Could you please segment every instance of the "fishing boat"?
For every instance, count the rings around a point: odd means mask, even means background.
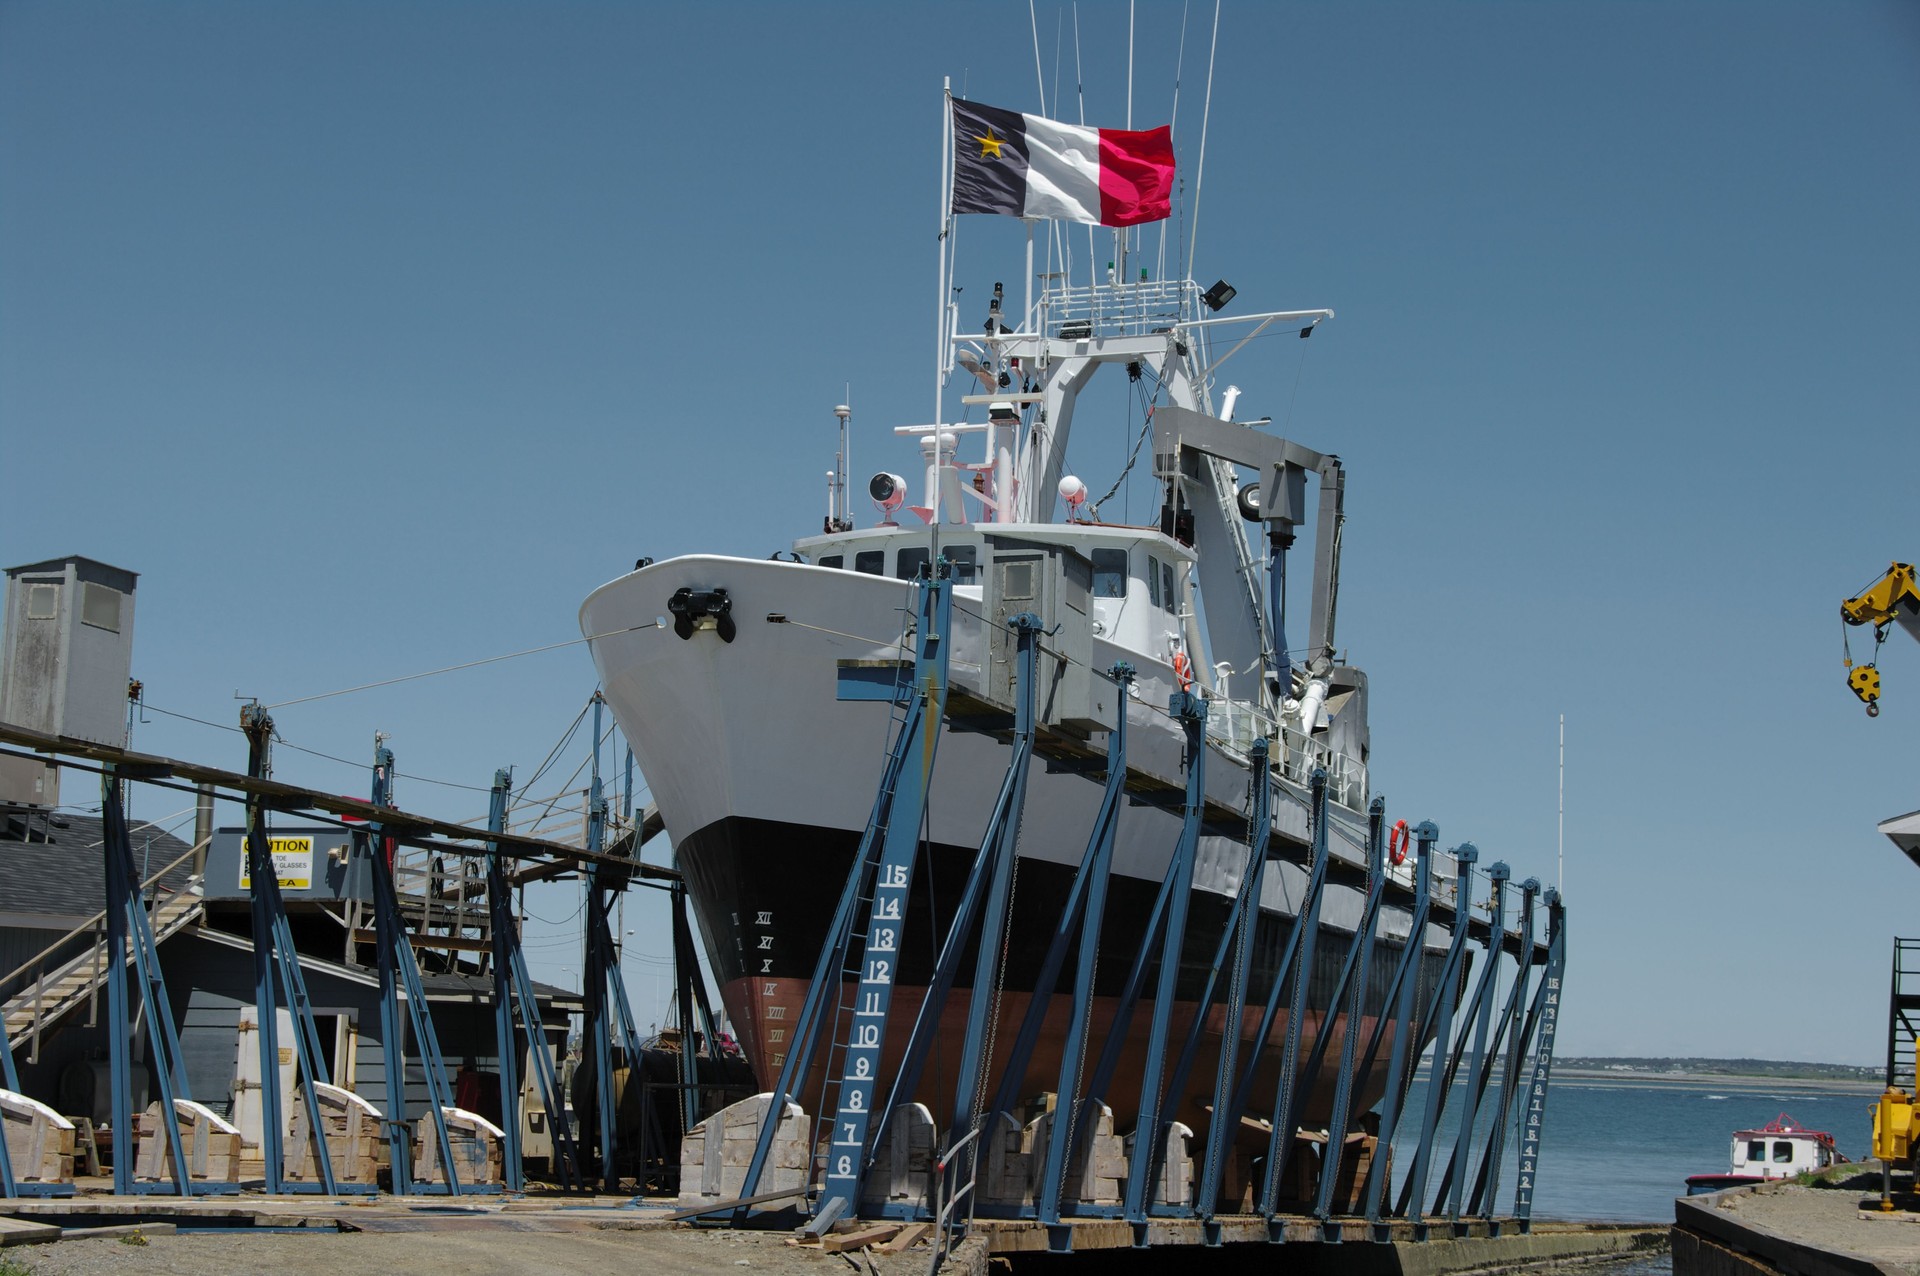
[[[1237,1026],[1215,1005],[1187,1086],[1165,1109],[1197,1128],[1205,1122],[1217,1052],[1229,1030],[1250,1044],[1308,881],[1310,780],[1324,770],[1330,867],[1303,1020],[1303,1048],[1376,1029],[1395,962],[1408,943],[1421,945],[1420,998],[1429,997],[1455,924],[1459,865],[1436,852],[1433,908],[1421,933],[1411,934],[1413,862],[1396,848],[1358,1024],[1329,1006],[1341,963],[1361,922],[1367,886],[1371,742],[1367,675],[1335,645],[1346,470],[1335,453],[1284,438],[1221,379],[1221,365],[1258,335],[1312,336],[1332,310],[1235,308],[1231,285],[1150,276],[1138,229],[1114,231],[1112,262],[1098,280],[1034,270],[1034,244],[1053,208],[1027,218],[1026,285],[1017,301],[999,281],[967,320],[954,302],[939,308],[939,413],[893,427],[920,447],[920,482],[883,470],[864,481],[871,512],[855,509],[848,407],[835,408],[840,438],[821,524],[772,560],[702,553],[649,561],[592,592],[579,612],[606,698],[639,763],[673,846],[725,1006],[762,1088],[771,1090],[871,809],[894,722],[889,704],[837,697],[845,670],[897,668],[911,652],[917,581],[937,573],[952,583],[951,686],[885,1041],[890,1061],[904,1044],[1007,765],[1008,745],[957,708],[1008,703],[1010,614],[1033,610],[1049,625],[1042,729],[1097,758],[1120,713],[1128,719],[1128,788],[1139,800],[1121,813],[1094,984],[1093,1041],[1101,1040],[1180,833],[1185,735],[1170,706],[1186,693],[1204,699],[1208,820],[1198,844],[1172,1031],[1178,1041],[1191,1025],[1248,861],[1254,742],[1271,749],[1271,843],[1250,952],[1252,1003]],[[964,972],[946,1003],[923,1091],[950,1084],[937,1062],[959,1046],[971,995],[994,996],[996,1023],[1019,1024],[1103,792],[1098,767],[1033,767],[1025,805],[1004,958],[995,988],[974,990]],[[1144,523],[1116,522],[1068,465],[1070,442],[1123,436],[1156,482],[1157,508]],[[1052,122],[953,101],[951,208],[969,199],[967,168],[1024,145],[1036,172]],[[1055,999],[1031,1063],[1029,1094],[1060,1067],[1068,1006]],[[1123,1128],[1142,1077],[1145,1040],[1128,1041],[1108,1098]],[[1309,1125],[1332,1111],[1332,1068],[1304,1102]],[[808,1111],[821,1112],[825,1060],[793,1091]],[[1274,1096],[1278,1050],[1265,1051],[1251,1094]],[[1088,396],[1103,381],[1136,409],[1130,417]],[[1310,582],[1289,584],[1289,561],[1311,552]],[[1380,1095],[1384,1062],[1353,1109],[1362,1113]],[[941,297],[953,298],[958,266],[942,258]],[[996,1070],[1012,1044],[1011,1028],[997,1034]]]
[[[1838,1153],[1832,1134],[1806,1128],[1784,1111],[1760,1128],[1735,1131],[1732,1136],[1729,1170],[1725,1173],[1691,1175],[1687,1180],[1687,1195],[1701,1195],[1821,1170],[1848,1159]]]

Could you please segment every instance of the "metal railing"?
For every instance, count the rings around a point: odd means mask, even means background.
[[[38,1062],[40,1030],[44,1024],[49,975],[55,984],[88,962],[94,965],[91,977],[83,987],[95,988],[104,974],[104,925],[108,912],[103,908],[0,978],[0,1031],[7,1031],[4,1022],[8,1007],[31,986],[33,995],[30,1005],[34,1015],[29,1060]],[[151,874],[139,885],[142,896],[182,864],[206,850],[211,838],[201,841]],[[75,953],[72,946],[91,937],[89,949]],[[49,972],[48,963],[56,963]]]
[[[1039,322],[1050,335],[1060,335],[1053,329],[1064,323],[1086,322],[1092,325],[1089,335],[1108,336],[1139,336],[1180,322],[1197,311],[1198,287],[1192,280],[1131,281],[1089,286],[1069,286],[1049,289],[1038,301]]]
[[[1330,799],[1354,811],[1364,811],[1369,797],[1366,765],[1348,755],[1334,752],[1325,742],[1316,740],[1282,724],[1254,702],[1216,698],[1209,703],[1207,739],[1245,762],[1255,740],[1265,738],[1273,744],[1274,774],[1298,786],[1307,785],[1316,766],[1327,769]]]
[[[968,1229],[971,1225],[974,1190],[977,1181],[978,1153],[967,1162],[973,1171],[964,1184],[958,1184],[949,1196],[947,1185],[949,1172],[959,1159],[963,1150],[979,1136],[981,1128],[977,1126],[951,1146],[934,1161],[932,1169],[934,1192],[934,1230],[931,1239],[932,1255],[928,1271],[930,1276],[937,1273],[951,1247],[950,1220],[965,1200],[968,1207]]]

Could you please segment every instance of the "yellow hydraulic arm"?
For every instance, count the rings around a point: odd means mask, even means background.
[[[1894,561],[1883,577],[1856,596],[1845,600],[1841,606],[1842,620],[1849,626],[1871,625],[1875,631],[1875,656],[1863,665],[1855,666],[1849,652],[1846,658],[1849,686],[1865,705],[1869,716],[1877,716],[1880,691],[1880,677],[1877,667],[1878,646],[1885,641],[1889,627],[1896,622],[1916,640],[1920,642],[1920,586],[1916,586],[1914,566]]]

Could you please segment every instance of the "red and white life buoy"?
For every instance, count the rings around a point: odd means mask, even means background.
[[[1173,671],[1180,689],[1183,693],[1191,690],[1193,683],[1191,664],[1186,654],[1182,651],[1176,650],[1173,654],[1171,662]]]
[[[1404,862],[1412,839],[1407,821],[1403,819],[1396,822],[1391,831],[1389,841],[1389,854],[1392,865],[1398,866]]]

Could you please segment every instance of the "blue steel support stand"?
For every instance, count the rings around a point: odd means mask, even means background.
[[[15,1093],[19,1093],[19,1083],[9,1038],[0,1024],[0,1086]],[[16,1183],[3,1131],[0,1131],[0,1198],[12,1199],[21,1195]],[[50,1193],[36,1191],[35,1195],[46,1195]],[[54,1185],[31,1185],[49,1187]]]
[[[106,880],[108,944],[106,966],[108,986],[115,1194],[140,1195],[173,1191],[181,1196],[238,1190],[238,1184],[192,1183],[174,1107],[175,1099],[191,1099],[167,993],[158,965],[157,948],[138,890],[140,879],[133,857],[118,769],[110,765],[102,769],[104,875]],[[148,1041],[158,1056],[152,1073],[160,1091],[163,1130],[168,1140],[175,1177],[171,1186],[163,1180],[143,1184],[134,1180],[138,1143],[134,1137],[131,1086],[131,1040],[126,951],[130,940],[149,1027]]]
[[[1335,1080],[1335,1096],[1328,1127],[1328,1140],[1321,1167],[1319,1188],[1312,1212],[1325,1225],[1326,1240],[1339,1242],[1342,1231],[1328,1222],[1343,1156],[1356,1079],[1357,1053],[1369,981],[1374,935],[1385,893],[1384,801],[1376,797],[1370,804],[1367,853],[1369,889],[1362,921],[1356,932],[1329,1009],[1340,1005],[1343,990],[1347,994],[1342,1035],[1342,1049]],[[1323,1017],[1301,1094],[1309,1092],[1330,1040],[1328,1016]]]
[[[1414,1220],[1416,1239],[1427,1238],[1422,1207],[1435,1137],[1449,1084],[1451,1074],[1447,1064],[1453,1041],[1452,1020],[1472,917],[1472,875],[1479,851],[1470,843],[1464,843],[1454,851],[1457,868],[1454,904],[1454,923],[1447,954],[1428,1009],[1422,1017],[1416,1047],[1430,1038],[1434,1044],[1429,1069],[1429,1086],[1420,1137],[1408,1175],[1402,1188],[1396,1213]]]
[[[1251,751],[1251,811],[1248,862],[1215,959],[1214,970],[1229,969],[1225,1026],[1217,1062],[1210,1121],[1196,1200],[1205,1245],[1220,1246],[1222,1233],[1216,1219],[1221,1176],[1233,1133],[1222,1118],[1231,1105],[1262,892],[1271,836],[1271,779],[1269,742],[1264,738],[1256,740]],[[1202,1006],[1190,1031],[1185,1056],[1192,1057],[1209,1007]],[[1187,1071],[1184,1065],[1176,1071],[1176,1079]],[[1232,952],[1232,966],[1226,966],[1227,953]],[[1182,1087],[1176,1083],[1172,1092],[1180,1094]]]
[[[1162,1119],[1164,1096],[1161,1083],[1185,936],[1193,870],[1204,807],[1206,702],[1190,693],[1174,693],[1170,706],[1186,734],[1187,781],[1181,833],[1167,874],[1168,906],[1160,944],[1159,970],[1125,1197],[1125,1215],[1133,1230],[1134,1246],[1143,1248],[1147,1242],[1150,1194],[1159,1177],[1169,1122]],[[1150,934],[1142,951],[1143,957],[1157,938]]]
[[[1431,903],[1432,850],[1439,837],[1436,825],[1424,821],[1412,830],[1416,845],[1415,894],[1407,939],[1387,995],[1387,1004],[1393,1007],[1394,1038],[1382,1100],[1382,1116],[1363,1191],[1365,1216],[1378,1243],[1391,1240],[1390,1230],[1383,1225],[1382,1206],[1390,1188],[1388,1173],[1393,1143],[1420,1048],[1416,1019],[1418,970],[1425,951],[1424,936]]]
[[[1503,862],[1495,862],[1489,869],[1491,907],[1488,936],[1485,949],[1486,963],[1474,995],[1471,1012],[1474,1023],[1472,1051],[1463,1098],[1463,1107],[1453,1151],[1432,1211],[1438,1214],[1441,1200],[1445,1199],[1448,1219],[1457,1235],[1465,1235],[1459,1220],[1464,1196],[1464,1173],[1454,1174],[1454,1167],[1466,1165],[1473,1144],[1487,1067],[1492,1056],[1489,1049],[1494,989],[1498,980],[1505,935],[1505,892],[1511,869]],[[1452,1068],[1444,1084],[1452,1086]]]
[[[327,1084],[324,1057],[288,923],[267,833],[263,798],[250,794],[247,801],[246,838],[261,1076],[261,1113],[265,1187],[269,1193],[318,1192],[334,1196],[340,1190],[334,1175],[316,1083]],[[284,1180],[284,1119],[279,1088],[279,1054],[275,976],[284,992],[293,1026],[298,1071],[321,1182],[288,1182]],[[258,705],[243,706],[240,723],[249,743],[249,775],[260,780],[268,776],[273,721]],[[362,1190],[373,1190],[373,1185],[359,1185]]]
[[[1315,768],[1311,778],[1311,834],[1314,872],[1319,884],[1304,902],[1296,924],[1297,956],[1292,965],[1288,1020],[1274,1102],[1271,1109],[1271,1127],[1258,1211],[1267,1221],[1270,1241],[1284,1241],[1284,1224],[1277,1219],[1278,1195],[1295,1139],[1297,1066],[1306,1013],[1307,994],[1312,980],[1329,846],[1327,819],[1327,775],[1324,768]]]
[[[586,870],[586,927],[583,982],[586,1005],[584,1024],[585,1050],[594,1067],[599,1172],[603,1189],[610,1193],[618,1191],[617,1140],[617,1114],[613,1086],[612,1028],[608,1013],[610,975],[618,971],[618,959],[605,918],[613,895],[598,863],[590,863]],[[599,770],[604,698],[597,690],[592,699],[592,769],[588,794],[587,847],[596,852],[603,848],[606,811]],[[639,1068],[638,1056],[629,1059],[630,1076]]]
[[[1048,968],[1055,973],[1040,982],[1029,1015],[1031,1033],[1024,1024],[1022,1038],[1037,1038],[1045,997],[1039,989],[1051,990],[1068,943],[1078,943],[1071,1007],[1056,1088],[1055,1115],[1036,1207],[1037,1216],[1048,1231],[1050,1249],[1058,1253],[1071,1251],[1072,1228],[1061,1219],[1061,1199],[1067,1162],[1080,1135],[1084,1108],[1079,1089],[1083,1056],[1089,1035],[1093,984],[1118,817],[1125,790],[1128,704],[1135,671],[1124,661],[1109,671],[1118,688],[1115,728],[1109,733],[1104,792],[1078,873],[1049,950]]]
[[[864,1172],[863,1162],[879,1084],[879,1066],[891,997],[897,977],[898,953],[947,694],[948,641],[951,605],[950,586],[942,568],[923,584],[918,655],[914,670],[914,704],[903,728],[902,755],[871,896],[871,908],[838,1086],[838,1106],[828,1137],[827,1169],[817,1206],[806,1228],[810,1235],[820,1235],[857,1209]],[[777,1109],[767,1119],[778,1121]]]
[[[681,1132],[691,1131],[700,1119],[699,1078],[694,1042],[693,1026],[697,1019],[710,1058],[717,1061],[721,1058],[716,1027],[700,969],[688,914],[689,904],[684,880],[676,878],[670,885],[675,980],[683,1040],[680,1062]]]
[[[965,1032],[957,1069],[954,1116],[948,1130],[950,1146],[979,1129],[988,1113],[983,1112],[989,1015],[995,1008],[998,970],[1035,732],[1034,705],[1040,619],[1031,613],[1019,613],[1008,622],[1017,635],[1015,714],[1012,755],[977,853],[937,959],[893,1084],[876,1115],[860,1167],[863,1175],[883,1138],[897,1104],[909,1101],[916,1090],[964,952],[978,930],[977,958]],[[972,1179],[978,1163],[978,1140],[969,1147],[964,1178]]]
[[[514,1191],[525,1190],[519,1120],[521,1083],[516,1022],[524,1033],[554,1149],[553,1170],[565,1190],[583,1189],[577,1152],[567,1111],[559,1090],[549,1044],[527,969],[505,865],[497,839],[488,843],[487,871],[494,970],[494,1003],[506,1142],[503,1148],[507,1188]],[[511,784],[511,770],[496,770],[490,801],[489,832],[503,833]]]
[[[742,1201],[754,1199],[784,1109],[812,1067],[822,1023],[829,1007],[838,1004],[844,980],[859,972],[846,969],[860,909],[872,901],[881,858],[885,851],[901,777],[908,772],[908,758],[916,743],[923,755],[915,765],[930,770],[932,758],[922,726],[930,707],[936,723],[944,708],[946,645],[943,640],[950,608],[944,574],[922,586],[916,628],[916,661],[900,667],[886,684],[872,678],[872,669],[858,665],[839,670],[838,699],[889,702],[894,714],[891,741],[874,804],[821,949],[792,1038],[792,1044],[775,1085],[743,1183]],[[748,1220],[752,1206],[742,1203],[725,1206],[736,1226]],[[905,891],[889,886],[888,900],[904,903]],[[923,809],[926,790],[922,786],[917,803]],[[911,816],[917,829],[920,809]]]
[[[1565,961],[1564,912],[1559,891],[1549,888],[1544,896],[1549,918],[1549,943],[1547,960],[1529,1017],[1525,1038],[1532,1039],[1537,1025],[1538,1037],[1523,1119],[1514,1212],[1521,1233],[1530,1232],[1533,1191],[1539,1163],[1541,1137],[1548,1095],[1559,1004]]]
[[[1501,1166],[1514,1096],[1525,1057],[1525,1042],[1520,1023],[1533,964],[1535,903],[1541,884],[1533,877],[1521,883],[1521,923],[1519,955],[1515,976],[1496,1040],[1504,1036],[1508,1045],[1486,1147],[1468,1204],[1468,1211],[1490,1221],[1493,1235],[1499,1235],[1499,1223],[1493,1219],[1492,1201],[1498,1193]],[[1486,1071],[1492,1071],[1490,1059]]]
[[[397,1195],[425,1193],[457,1195],[462,1192],[444,1109],[454,1106],[445,1075],[444,1063],[419,974],[417,960],[402,918],[390,860],[395,844],[381,824],[371,824],[361,843],[374,896],[382,994],[382,1019],[392,1191]],[[416,1186],[411,1173],[411,1139],[406,1120],[405,1039],[399,1006],[403,994],[428,1093],[429,1113],[440,1148],[443,1182]],[[371,803],[382,808],[392,806],[393,753],[376,743]]]

